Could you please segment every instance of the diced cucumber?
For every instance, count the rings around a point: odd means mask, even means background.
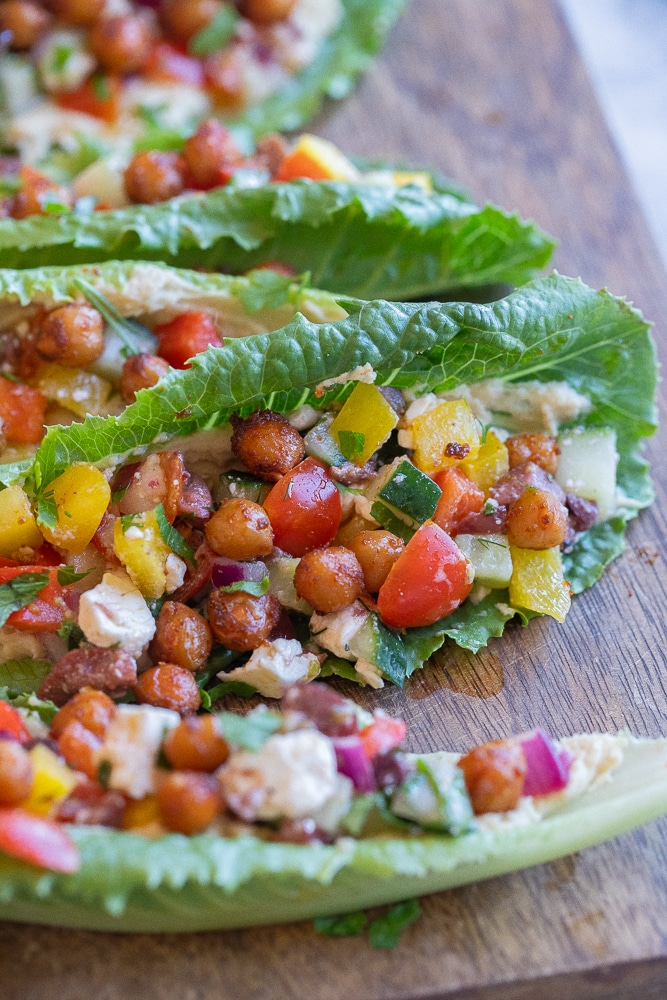
[[[473,811],[465,784],[464,774],[456,765],[450,753],[431,754],[428,764],[423,760],[418,761],[416,771],[393,793],[390,808],[395,815],[418,824],[426,829],[448,832],[456,837],[470,828],[473,817]]]
[[[270,582],[270,591],[280,602],[284,606],[307,615],[312,614],[312,608],[307,601],[298,597],[294,585],[294,574],[300,559],[289,557],[278,557],[265,560]]]
[[[601,427],[571,429],[563,432],[558,438],[558,445],[560,452],[556,474],[556,479],[566,493],[572,493],[597,503],[599,508],[599,519],[604,520],[612,515],[616,506],[616,474],[618,459],[616,447],[616,435],[614,429]]]
[[[407,524],[416,527],[433,516],[442,492],[431,478],[423,473],[404,457],[400,457],[382,471],[367,490],[366,495],[371,502],[381,501],[401,520]]]
[[[414,535],[415,529],[399,518],[386,504],[377,501],[371,505],[370,514],[382,527],[396,535],[406,542]]]
[[[231,471],[219,475],[219,499],[241,498],[250,500],[256,503],[261,504],[272,488],[272,484],[252,477],[244,473]]]
[[[304,437],[305,454],[318,458],[326,464],[334,466],[340,466],[347,462],[330,432],[330,428],[333,421],[333,414],[321,420],[313,427],[307,433]]]
[[[473,566],[475,583],[494,589],[508,587],[512,573],[512,562],[509,545],[506,537],[500,534],[484,535],[461,534],[456,536],[454,540]]]
[[[3,52],[0,62],[0,106],[5,113],[11,117],[15,117],[25,110],[38,93],[36,77],[34,69],[30,62],[22,56]]]

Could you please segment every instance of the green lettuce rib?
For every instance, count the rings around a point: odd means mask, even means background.
[[[192,931],[242,927],[291,921],[354,910],[434,892],[543,863],[616,836],[667,812],[667,740],[630,740],[623,762],[612,779],[565,803],[537,824],[493,831],[478,831],[458,837],[442,835],[404,836],[392,835],[358,840],[343,838],[333,845],[302,846],[264,842],[249,836],[227,839],[203,835],[190,838],[172,834],[153,840],[136,835],[97,828],[73,827],[72,832],[82,854],[83,866],[75,876],[40,872],[20,862],[0,855],[0,916],[4,919],[110,931]]]
[[[205,197],[189,196],[158,205],[137,206],[91,215],[31,216],[22,220],[0,219],[0,267],[28,268],[126,258],[160,260],[184,266],[241,273],[268,260],[278,260],[300,272],[310,272],[314,286],[364,298],[406,299],[432,296],[461,287],[478,287],[495,283],[522,284],[547,264],[555,243],[535,225],[490,205],[480,208],[447,191],[428,195],[415,186],[399,189],[377,184],[297,181],[251,188],[220,188]]]

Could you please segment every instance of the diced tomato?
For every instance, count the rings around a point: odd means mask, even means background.
[[[45,432],[44,422],[47,403],[47,399],[39,390],[0,376],[0,419],[7,442],[11,444],[39,444]]]
[[[29,604],[11,614],[6,623],[17,630],[39,632],[55,632],[62,626],[67,608],[65,601],[65,588],[57,581],[57,568],[40,565],[30,565],[26,566],[0,567],[0,585],[4,584],[24,573],[48,573],[50,580],[35,599]]]
[[[456,466],[451,466],[440,471],[434,477],[435,482],[440,488],[442,493],[432,520],[448,533],[455,533],[458,525],[464,518],[473,513],[479,513],[483,508],[485,500],[484,492]]]
[[[54,871],[71,874],[80,868],[80,858],[76,847],[67,833],[60,824],[27,812],[20,808],[0,807],[0,851],[36,866]]]
[[[119,78],[113,75],[94,74],[83,82],[80,86],[73,90],[60,92],[56,98],[60,106],[68,110],[84,113],[114,125],[120,114],[120,101],[121,83]]]
[[[342,514],[342,507],[340,494],[325,465],[316,459],[309,456],[277,482],[264,502],[264,507],[269,517],[274,534],[274,542],[277,547],[293,556],[300,557],[310,550],[324,546],[333,540],[338,530]]]
[[[453,540],[434,522],[426,522],[417,531],[395,562],[378,594],[377,603],[381,618],[388,625],[396,628],[415,627],[429,625],[454,611],[469,594],[472,586],[469,580],[467,560]]]
[[[8,733],[13,736],[20,742],[27,742],[31,737],[29,732],[26,727],[20,714],[15,708],[4,701],[0,700],[0,733]]]
[[[222,342],[210,317],[207,313],[194,311],[182,314],[171,321],[156,327],[154,331],[159,341],[157,354],[164,359],[174,368],[183,369],[190,367],[189,360],[210,346],[221,347]]]
[[[359,732],[359,737],[362,743],[367,757],[371,759],[378,754],[386,753],[401,744],[407,732],[407,726],[405,721],[381,714],[376,714],[373,721],[370,725]]]
[[[204,68],[201,61],[186,54],[184,50],[166,41],[160,41],[155,44],[144,68],[144,75],[148,78],[165,81],[182,82],[201,88],[204,84]]]

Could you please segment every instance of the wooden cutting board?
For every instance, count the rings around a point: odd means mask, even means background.
[[[329,939],[318,936],[309,924],[200,935],[120,936],[0,924],[0,995],[6,1000],[39,1000],[52,995],[67,1000],[152,1000],[266,1000],[270,998],[321,1000],[407,1000],[463,997],[473,1000],[496,1000],[664,997],[667,979],[667,822],[662,821],[585,853],[524,872],[427,898],[421,916],[392,952],[373,951],[364,938]],[[414,0],[381,58],[355,94],[320,117],[314,128],[352,152],[429,164],[464,182],[479,201],[491,200],[533,219],[561,240],[554,262],[558,270],[626,296],[657,322],[657,340],[663,338],[666,278],[555,0]],[[630,530],[628,550],[593,591],[578,598],[564,627],[548,620],[532,622],[529,629],[513,628],[476,656],[447,648],[434,665],[415,676],[404,691],[384,690],[370,699],[409,720],[415,749],[460,746],[541,724],[556,733],[627,727],[639,735],[667,734],[665,510],[666,470],[660,437],[652,444],[658,500]]]

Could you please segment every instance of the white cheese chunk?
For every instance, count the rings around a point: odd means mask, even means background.
[[[135,657],[140,655],[153,637],[155,630],[155,620],[142,594],[127,577],[111,573],[105,573],[100,584],[81,595],[79,607],[78,622],[86,638],[91,644],[105,648],[116,647]]]
[[[360,630],[371,614],[358,600],[352,604],[340,611],[327,614],[313,614],[310,623],[311,634],[315,642],[323,648],[344,659],[353,660],[357,658],[350,650],[350,643]]]
[[[222,681],[231,680],[240,681],[255,687],[261,695],[271,698],[280,698],[285,687],[292,684],[311,680],[320,673],[320,663],[315,655],[304,651],[299,641],[280,638],[270,642],[265,642],[255,649],[250,658],[244,665],[228,672],[222,672],[217,675]]]
[[[171,593],[177,589],[183,584],[187,568],[185,561],[173,553],[169,553],[166,558],[165,563],[165,588],[167,593]]]
[[[155,791],[155,761],[165,734],[180,722],[180,716],[178,712],[146,705],[119,705],[105,735],[104,742],[97,755],[98,767],[103,764],[110,768],[108,786],[122,792],[135,799],[139,799]]]

